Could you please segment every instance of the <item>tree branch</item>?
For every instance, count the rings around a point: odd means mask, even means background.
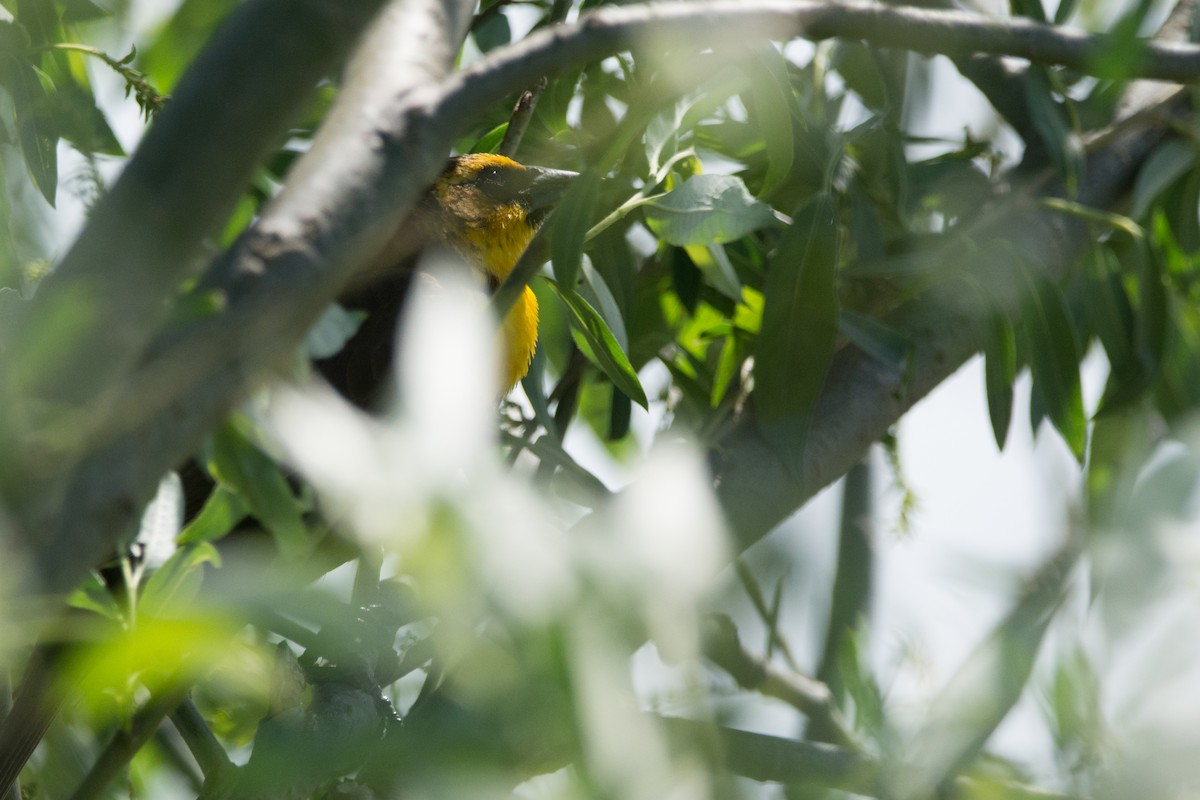
[[[53,492],[36,484],[59,477],[58,469],[87,448],[79,439],[102,397],[137,365],[184,277],[192,269],[202,241],[219,229],[248,183],[253,170],[278,143],[290,121],[312,92],[319,78],[333,70],[379,4],[378,0],[348,3],[325,0],[257,0],[236,8],[190,69],[109,194],[98,205],[78,239],[14,322],[8,340],[22,344],[0,352],[0,403],[6,410],[0,433],[0,481],[8,507],[25,519],[27,530],[37,530],[36,520],[51,512]]]

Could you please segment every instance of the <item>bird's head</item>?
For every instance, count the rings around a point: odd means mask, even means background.
[[[439,235],[485,273],[490,283],[499,284],[511,271],[555,202],[560,198],[577,173],[522,165],[506,157],[492,154],[469,154],[451,158],[431,190]]]

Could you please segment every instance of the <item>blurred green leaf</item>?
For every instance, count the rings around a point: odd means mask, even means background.
[[[493,128],[476,141],[469,151],[473,153],[495,153],[508,130],[508,123],[506,122]]]
[[[1023,83],[1025,91],[1025,101],[1040,141],[1061,173],[1069,191],[1073,193],[1078,184],[1084,162],[1084,152],[1081,139],[1069,122],[1064,108],[1054,97],[1052,84],[1045,67],[1031,66]]]
[[[846,82],[847,86],[857,94],[865,106],[876,111],[884,109],[890,102],[888,84],[880,70],[880,66],[871,49],[859,41],[840,40],[835,43],[831,61],[833,66]]]
[[[767,274],[762,325],[755,348],[754,396],[760,429],[781,460],[799,476],[813,411],[832,358],[837,335],[839,315],[835,284],[838,263],[839,233],[831,199],[824,194],[802,207],[781,241]]]
[[[147,46],[141,49],[139,63],[142,70],[156,87],[165,94],[170,93],[186,67],[211,35],[217,24],[238,4],[236,0],[183,0],[172,16]]]
[[[557,205],[554,213],[550,248],[554,274],[559,284],[572,292],[578,280],[583,254],[583,246],[588,232],[594,219],[598,201],[601,176],[596,170],[585,170],[579,177],[573,180],[566,193]]]
[[[644,408],[648,405],[647,398],[635,371],[607,325],[594,308],[573,291],[566,291],[558,283],[546,280],[569,311],[572,333],[576,335],[576,342],[580,349],[614,384],[632,400]]]
[[[762,181],[761,194],[767,196],[788,177],[792,170],[796,137],[792,122],[800,117],[800,110],[789,80],[786,61],[773,45],[767,43],[748,64],[753,102],[752,117],[762,134],[767,156],[767,169]]]
[[[1044,23],[1048,21],[1041,0],[1010,0],[1009,5],[1012,16],[1024,16],[1038,22]]]
[[[92,611],[109,620],[120,623],[125,622],[125,612],[118,603],[113,593],[96,573],[92,572],[67,598],[67,604],[72,607]]]
[[[486,14],[479,17],[479,22],[473,27],[472,34],[481,52],[486,53],[498,47],[508,44],[512,38],[512,33],[507,16],[503,12]]]
[[[1039,395],[1046,405],[1047,414],[1076,458],[1082,463],[1086,452],[1087,426],[1083,408],[1079,368],[1080,353],[1061,291],[1037,268],[1018,262],[1013,271],[1013,277],[1018,280],[1022,292],[1021,323],[1029,345],[1030,366]]]
[[[284,558],[294,558],[307,554],[313,546],[300,506],[279,466],[245,437],[236,423],[231,421],[221,426],[212,434],[209,461],[209,470],[219,483],[239,494],[248,504],[252,513],[271,534]]]
[[[994,314],[984,344],[985,362],[985,384],[988,408],[993,433],[998,448],[1003,451],[1011,420],[1013,401],[1013,386],[1017,368],[1016,337],[1012,325],[1001,314]]]
[[[772,207],[753,199],[742,180],[734,176],[701,174],[693,176],[676,189],[648,200],[643,206],[646,221],[653,232],[665,242],[679,246],[703,246],[734,241],[750,233],[776,223]]]
[[[58,177],[57,148],[59,133],[54,116],[52,99],[53,85],[31,64],[9,59],[10,68],[5,70],[5,83],[11,94],[16,115],[18,139],[30,178],[50,205],[54,207]]]
[[[1138,172],[1133,189],[1130,216],[1136,220],[1142,220],[1149,209],[1172,184],[1196,166],[1197,152],[1195,144],[1181,139],[1168,139],[1156,148],[1146,160]]]
[[[203,578],[201,567],[206,564],[220,566],[221,560],[216,548],[208,541],[181,546],[168,561],[150,575],[140,601],[140,609],[143,615],[155,616],[187,609],[198,594]]]
[[[229,533],[250,511],[249,504],[233,489],[218,485],[214,489],[195,518],[190,521],[179,535],[178,540],[179,544],[191,544],[218,540]]]

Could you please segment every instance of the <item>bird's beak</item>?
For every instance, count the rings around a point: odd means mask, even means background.
[[[561,198],[572,181],[578,177],[578,173],[572,171],[535,167],[526,167],[527,174],[532,173],[532,179],[523,193],[523,200],[530,211],[537,211],[546,210]]]

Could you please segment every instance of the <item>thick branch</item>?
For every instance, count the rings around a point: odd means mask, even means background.
[[[83,420],[70,417],[80,409],[94,410],[95,395],[118,382],[135,366],[207,237],[219,229],[248,183],[253,170],[276,145],[320,78],[335,68],[380,3],[372,2],[343,3],[326,0],[256,0],[234,11],[185,76],[110,193],[103,199],[74,245],[15,322],[10,339],[23,345],[4,352],[0,393],[9,437],[21,438],[15,424],[31,424],[37,434],[14,451],[12,438],[0,447],[0,475],[10,490],[7,500],[19,509],[33,458],[43,467],[47,448],[74,448],[74,432]]]
[[[445,147],[441,129],[412,129],[409,118],[434,119],[425,111],[431,87],[450,69],[469,22],[471,0],[394,0],[380,17],[348,69],[344,88],[309,152],[297,164],[283,192],[265,209],[258,223],[220,263],[227,300],[226,311],[197,325],[186,337],[160,349],[159,358],[136,374],[114,405],[121,413],[105,416],[109,441],[81,461],[67,489],[73,510],[54,519],[36,556],[43,590],[61,591],[73,586],[90,564],[103,555],[133,518],[163,471],[182,460],[251,383],[293,350],[317,315],[351,275],[392,236],[395,220],[402,217],[443,163]],[[152,403],[137,395],[152,387]]]

